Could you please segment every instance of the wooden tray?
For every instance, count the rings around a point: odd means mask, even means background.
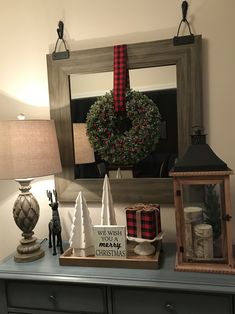
[[[154,243],[156,250],[154,254],[148,256],[144,256],[136,255],[133,250],[136,243],[134,242],[128,242],[127,247],[128,253],[127,258],[123,259],[107,258],[98,258],[94,256],[84,257],[80,257],[72,256],[72,248],[67,249],[60,257],[59,260],[60,265],[65,266],[72,266],[95,267],[113,267],[126,268],[155,269],[159,269],[160,255],[161,251],[162,241],[157,241]]]

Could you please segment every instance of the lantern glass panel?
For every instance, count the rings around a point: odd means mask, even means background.
[[[226,224],[224,219],[225,213],[224,186],[222,182],[209,184],[197,184],[195,181],[194,184],[182,184],[182,218],[183,222],[182,226],[182,240],[185,250],[184,249],[183,260],[185,262],[208,263],[227,263],[227,259],[226,228]]]

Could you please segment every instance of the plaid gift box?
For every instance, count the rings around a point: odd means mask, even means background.
[[[160,205],[155,204],[138,204],[130,208],[126,208],[127,235],[127,236],[132,237],[141,238],[151,240],[155,238],[161,231]]]

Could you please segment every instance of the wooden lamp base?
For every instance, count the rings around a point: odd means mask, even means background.
[[[41,248],[40,243],[36,243],[37,239],[36,237],[32,237],[29,239],[21,239],[20,242],[21,243],[17,248],[17,252],[14,257],[14,259],[15,261],[20,263],[27,262],[31,262],[36,260],[39,259],[45,255],[44,251]]]
[[[23,233],[22,234],[23,238],[20,240],[20,244],[17,248],[17,252],[14,258],[16,262],[30,262],[38,259],[44,256],[44,252],[41,248],[40,243],[37,243],[37,238],[33,236],[34,234],[33,230],[37,223],[39,216],[39,205],[36,199],[30,191],[31,188],[30,183],[33,179],[19,179],[15,180],[20,184],[19,188],[21,193],[18,196],[14,204],[13,211],[13,216],[16,224],[20,229]]]

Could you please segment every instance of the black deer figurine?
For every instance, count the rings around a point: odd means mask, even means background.
[[[52,194],[52,192],[47,190],[47,196],[50,202],[49,205],[52,209],[52,218],[49,223],[49,248],[53,248],[53,255],[57,255],[57,253],[56,246],[60,248],[60,252],[62,255],[63,251],[62,241],[61,232],[61,227],[60,218],[58,210],[58,208],[57,193],[54,189]],[[54,195],[55,200],[53,203],[53,196]]]

